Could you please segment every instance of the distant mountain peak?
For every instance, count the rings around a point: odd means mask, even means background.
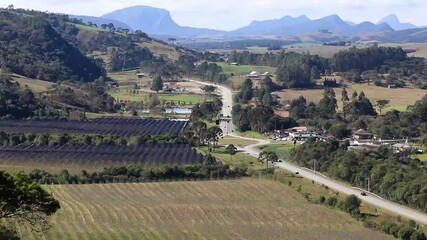
[[[191,37],[214,35],[221,33],[221,31],[200,28],[184,27],[180,26],[173,20],[169,11],[165,9],[141,5],[136,5],[138,6],[129,7],[111,12],[101,17],[112,19],[126,23],[135,30],[141,30],[150,34],[159,35],[163,35]]]
[[[379,21],[378,24],[386,23],[396,30],[402,30],[414,28],[418,28],[416,26],[410,23],[403,23],[401,22],[396,14],[390,14]]]

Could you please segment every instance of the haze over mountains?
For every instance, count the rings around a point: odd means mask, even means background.
[[[172,19],[170,12],[165,9],[156,8],[147,6],[134,6],[109,13],[104,15],[99,19],[92,17],[76,16],[86,22],[91,21],[98,24],[103,21],[112,20],[121,26],[128,26],[129,29],[137,30],[141,30],[151,35],[160,37],[171,36],[179,38],[202,38],[219,37],[223,38],[236,37],[256,37],[275,36],[279,37],[290,36],[296,36],[317,33],[319,32],[353,36],[384,32],[392,32],[398,30],[403,30],[417,27],[409,23],[401,23],[396,15],[392,14],[383,19],[376,24],[367,21],[358,24],[344,20],[337,15],[332,15],[317,19],[310,19],[304,15],[297,17],[287,16],[277,19],[262,21],[254,21],[247,26],[238,29],[233,31],[225,31],[203,28],[198,28],[181,26]]]
[[[379,21],[378,24],[385,23],[389,24],[393,29],[398,30],[404,30],[408,29],[417,28],[416,26],[410,23],[401,23],[397,16],[395,14],[391,14],[387,16]]]

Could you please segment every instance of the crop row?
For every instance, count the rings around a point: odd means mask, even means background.
[[[124,165],[135,164],[147,166],[162,165],[172,165],[199,164],[203,162],[203,156],[187,145],[181,144],[152,144],[154,145],[134,146],[75,146],[71,145],[57,146],[26,146],[22,145],[18,146],[4,146],[0,148],[0,165],[15,165],[30,164],[34,166],[56,165],[60,164],[65,168],[70,165],[75,165],[76,163],[89,164],[114,165]]]
[[[188,122],[184,121],[163,120],[147,119],[121,119],[107,118],[105,119],[98,119],[87,121],[59,121],[45,120],[31,121],[9,120],[0,121],[0,132],[13,133],[31,133],[35,134],[48,133],[73,133],[92,134],[111,135],[125,137],[151,135],[179,135],[187,126]]]

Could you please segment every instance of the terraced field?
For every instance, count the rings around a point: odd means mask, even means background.
[[[381,233],[369,230],[343,213],[321,206],[307,203],[298,193],[282,184],[267,180],[245,179],[230,181],[186,182],[129,184],[76,185],[47,187],[61,203],[62,208],[52,219],[53,229],[42,239],[206,239],[351,239],[392,239]],[[37,239],[33,235],[22,229],[25,239]]]

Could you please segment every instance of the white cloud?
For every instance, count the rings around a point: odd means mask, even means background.
[[[312,18],[318,18],[332,14],[339,14],[343,19],[358,22],[367,20],[375,22],[386,15],[394,12],[405,22],[412,22],[419,25],[427,25],[424,15],[427,10],[427,2],[423,0],[230,0],[133,0],[20,0],[0,0],[0,6],[5,7],[11,4],[21,8],[30,8],[39,10],[74,14],[99,16],[114,10],[135,5],[146,5],[168,9],[175,21],[181,25],[200,27],[205,27],[229,30],[244,26],[254,20],[262,20],[280,18],[286,15],[298,16],[304,14]]]

